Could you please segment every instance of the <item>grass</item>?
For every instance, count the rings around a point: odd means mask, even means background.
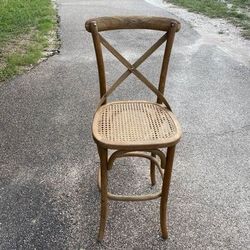
[[[242,33],[245,38],[250,39],[250,0],[224,0],[226,1],[218,0],[168,0],[168,1],[180,6],[182,6],[193,12],[201,13],[206,15],[210,17],[224,18],[230,21],[236,25],[242,27]]]
[[[51,0],[0,0],[0,81],[3,81],[16,74],[21,72],[27,67],[36,63],[42,56],[42,52],[48,45],[48,34],[56,28],[56,14],[51,2]]]

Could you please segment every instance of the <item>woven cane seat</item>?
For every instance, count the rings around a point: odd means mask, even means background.
[[[129,146],[138,147],[143,144],[143,148],[148,147],[148,148],[158,146],[168,146],[179,141],[181,134],[181,129],[173,113],[168,110],[160,104],[141,101],[125,101],[121,102],[111,102],[100,107],[95,114],[93,122],[93,138],[105,146],[108,146],[112,148],[126,148]]]

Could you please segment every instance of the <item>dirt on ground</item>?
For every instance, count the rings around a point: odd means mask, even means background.
[[[221,18],[210,18],[201,14],[194,13],[190,12],[185,9],[164,1],[160,0],[145,0],[148,2],[162,8],[166,8],[168,12],[172,13],[191,25],[201,36],[199,40],[189,48],[193,50],[197,50],[202,44],[214,44],[226,53],[230,55],[235,59],[241,63],[248,65],[250,64],[250,41],[242,37],[240,28],[236,26]]]

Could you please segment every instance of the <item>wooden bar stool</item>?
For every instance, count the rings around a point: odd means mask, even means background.
[[[96,142],[100,158],[100,166],[98,176],[98,183],[101,194],[101,204],[100,225],[98,238],[100,241],[103,239],[107,217],[107,207],[108,199],[122,201],[142,201],[161,198],[160,207],[160,220],[162,236],[165,240],[168,236],[166,217],[167,204],[170,182],[175,150],[175,146],[181,138],[181,128],[167,101],[164,96],[165,84],[170,55],[174,39],[175,34],[180,28],[180,23],[176,20],[163,17],[127,16],[121,17],[118,16],[114,17],[101,17],[88,20],[85,24],[86,30],[92,34],[95,49],[98,68],[100,88],[100,101],[93,120],[92,130],[94,141]],[[108,192],[107,187],[107,171],[111,169],[115,159],[122,157],[129,157],[131,156],[137,156],[149,159],[151,163],[150,168],[151,184],[155,185],[155,166],[159,170],[163,180],[162,188],[161,192],[146,195],[134,196],[115,195]],[[113,47],[109,43],[99,32],[105,31],[116,30],[119,29],[147,29],[161,31],[165,32],[162,37],[152,46],[133,64],[129,62]],[[157,96],[157,102],[149,102],[144,100],[107,102],[107,98],[130,74],[134,74],[138,78]],[[165,42],[166,43],[161,70],[159,84],[157,88],[137,69],[151,54]],[[102,52],[102,45],[108,49],[127,69],[115,82],[106,92],[106,83],[104,63]],[[116,150],[108,158],[108,149]],[[163,154],[162,148],[167,148],[167,155]]]

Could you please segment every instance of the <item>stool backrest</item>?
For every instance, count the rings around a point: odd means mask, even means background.
[[[93,40],[95,49],[98,68],[100,88],[100,94],[101,98],[99,106],[106,103],[107,98],[128,76],[132,73],[136,76],[153,92],[157,95],[157,102],[165,104],[167,108],[171,110],[170,106],[163,95],[164,93],[166,79],[169,61],[175,33],[180,30],[180,24],[177,20],[163,17],[133,16],[116,16],[114,17],[102,17],[90,19],[85,23],[86,30],[92,33]],[[105,31],[118,30],[120,29],[147,29],[161,31],[165,31],[164,35],[141,56],[135,63],[131,64],[112,46],[108,42],[99,32]],[[166,41],[166,45],[163,57],[159,82],[158,89],[140,72],[136,68],[143,63],[153,52],[161,46]],[[102,45],[108,49],[127,69],[114,83],[106,92],[106,84],[105,69],[102,51]]]

